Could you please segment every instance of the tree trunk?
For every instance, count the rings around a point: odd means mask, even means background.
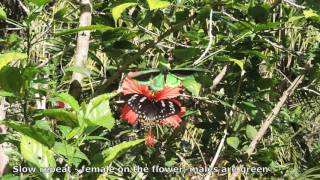
[[[74,57],[74,66],[77,67],[84,67],[87,61],[88,53],[89,49],[90,31],[82,31],[78,33],[77,38],[77,42],[76,49]],[[80,27],[85,26],[91,25],[92,15],[92,5],[90,1],[91,0],[81,0],[80,5],[80,12],[79,25]],[[73,72],[72,78],[70,86],[69,92],[72,96],[78,100],[80,99],[81,91],[82,91],[82,87],[81,82],[82,84],[83,75],[79,73],[75,72]]]

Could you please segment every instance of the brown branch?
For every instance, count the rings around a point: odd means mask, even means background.
[[[5,154],[4,145],[5,144],[0,144],[0,176],[1,176],[6,172],[8,163],[9,163],[9,159],[7,155]],[[0,97],[0,121],[4,120],[6,115],[6,110],[5,106],[6,102],[4,97]],[[0,134],[5,134],[7,130],[6,126],[2,124],[0,124]]]
[[[209,88],[212,90],[219,84],[225,75],[227,71],[228,65],[225,65],[218,75],[217,75],[213,81],[213,83],[211,87]]]
[[[74,57],[74,66],[79,67],[84,67],[87,61],[88,53],[89,49],[90,31],[82,31],[78,33],[77,38],[77,42],[76,49]],[[90,1],[91,0],[81,0],[80,5],[80,11],[79,26],[86,26],[91,25],[92,17],[92,5]],[[83,78],[83,75],[77,72],[73,72],[70,86],[69,93],[79,101],[82,89],[81,83]]]
[[[266,118],[264,122],[262,124],[259,130],[254,138],[251,142],[246,152],[248,156],[249,159],[251,156],[256,148],[256,146],[265,133],[272,123],[280,111],[286,101],[292,94],[297,88],[298,86],[302,81],[304,77],[304,75],[300,75],[294,80],[288,89],[284,91],[278,102],[274,107],[271,112]],[[230,178],[228,178],[232,180],[239,175],[239,171],[235,171],[237,172],[233,172]]]

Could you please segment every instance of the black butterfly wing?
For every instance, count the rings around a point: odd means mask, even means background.
[[[175,69],[168,71],[171,73],[181,77],[187,76],[191,75],[195,73],[202,73],[206,72],[206,73],[210,72],[209,70],[205,69],[189,68],[177,68],[179,69]]]
[[[144,116],[145,112],[146,109],[150,109],[149,105],[152,104],[152,101],[151,101],[145,96],[141,94],[127,94],[129,95],[124,95],[123,98],[124,100],[127,104],[134,112],[140,116]]]
[[[174,102],[170,100],[151,101],[145,96],[141,94],[130,94],[123,96],[123,98],[129,107],[140,117],[137,118],[142,119],[148,121],[154,121],[164,119],[173,115],[178,114],[181,110],[180,106]]]
[[[153,69],[149,70],[136,72],[133,73],[135,74],[131,77],[139,81],[147,81],[161,73],[161,71],[157,69]]]
[[[145,119],[148,120],[159,120],[164,119],[171,116],[178,114],[181,110],[180,106],[172,101],[168,100],[162,100],[158,101],[153,101],[151,105],[149,105],[144,113],[145,113]]]

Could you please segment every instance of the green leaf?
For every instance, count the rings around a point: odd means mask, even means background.
[[[74,158],[79,158],[85,160],[90,164],[90,162],[87,156],[77,147],[71,146],[73,145],[65,144],[60,142],[56,142],[53,148],[54,153],[59,154],[63,156],[64,156],[70,160]]]
[[[111,130],[114,125],[115,121],[112,115],[111,110],[109,104],[109,100],[116,95],[118,94],[116,93],[107,93],[109,94],[104,94],[94,98],[91,100],[86,108],[84,115],[84,118],[88,120],[95,125],[102,126],[110,130]]]
[[[215,57],[215,58],[221,61],[232,62],[238,65],[243,72],[244,69],[244,65],[245,61],[240,60],[232,58],[225,56],[219,56]]]
[[[0,20],[6,20],[7,18],[7,16],[5,11],[3,7],[0,7]]]
[[[196,81],[193,75],[189,76],[188,77],[183,79],[182,82],[183,86],[195,96],[199,96],[200,90],[201,88],[201,84]]]
[[[140,139],[136,140],[127,142],[123,142],[113,147],[111,147],[103,151],[104,161],[104,165],[106,165],[110,164],[110,163],[121,155],[129,150],[135,146],[143,142],[145,140],[143,139]]]
[[[14,97],[15,95],[13,93],[1,90],[0,91],[0,97]]]
[[[22,59],[26,59],[28,57],[27,54],[23,53],[11,52],[3,54],[0,55],[0,70],[9,63],[16,60]]]
[[[47,116],[51,118],[54,118],[58,120],[62,121],[71,126],[77,126],[78,124],[77,120],[77,116],[74,114],[63,109],[46,109],[48,110],[43,110],[41,113],[41,115],[36,115],[39,116]]]
[[[150,10],[158,9],[162,8],[165,8],[171,5],[170,2],[166,1],[156,0],[147,0],[147,2],[149,6]]]
[[[21,133],[22,134],[30,137],[42,144],[50,148],[54,146],[55,140],[55,135],[51,132],[47,130],[41,129],[37,127],[27,125],[19,123],[13,122],[6,122],[6,125],[11,128]]]
[[[0,89],[14,94],[17,95],[23,95],[23,91],[24,81],[23,76],[21,73],[21,69],[14,67],[6,66],[0,70]]]
[[[237,149],[240,143],[240,142],[238,138],[239,137],[230,137],[228,138],[227,139],[227,144],[235,149]]]
[[[256,22],[260,22],[259,23],[263,22],[267,22],[269,15],[269,8],[265,5],[258,5],[253,7],[252,7],[248,9],[248,14],[254,18]]]
[[[53,152],[46,146],[33,139],[28,136],[22,135],[20,140],[20,144],[21,154],[24,159],[30,162],[39,168],[52,168],[56,167],[56,163],[53,154]],[[43,175],[48,179],[52,176],[52,173],[50,173],[43,171]]]
[[[121,15],[125,9],[126,9],[131,6],[137,5],[139,3],[127,2],[129,3],[124,3],[114,7],[113,9],[112,7],[112,15],[114,19],[115,23],[121,16]]]
[[[252,140],[256,135],[257,134],[257,130],[252,126],[251,125],[247,125],[246,128],[246,136],[250,139]]]
[[[307,18],[316,17],[316,18],[320,17],[316,12],[317,11],[311,10],[313,9],[307,9],[309,10],[304,10],[303,13],[306,19]]]
[[[20,180],[24,178],[25,177],[27,176],[22,176],[22,177],[14,175],[15,174],[7,174],[3,176],[2,179],[3,180]]]
[[[101,25],[92,25],[88,26],[83,26],[78,28],[65,30],[60,32],[54,33],[54,36],[60,36],[72,34],[87,30],[93,31],[96,30],[106,31],[107,30],[113,30],[114,28],[109,26]]]
[[[49,4],[49,0],[29,0],[29,2],[31,2],[38,6],[42,6],[47,4],[48,2]]]
[[[66,139],[68,140],[76,136],[77,135],[81,134],[83,131],[84,130],[80,127],[77,127],[75,128],[70,132],[67,134]]]
[[[69,104],[71,108],[77,112],[80,110],[80,106],[77,101],[74,97],[67,93],[62,93],[57,96],[60,97],[60,100],[68,104],[68,106]]]

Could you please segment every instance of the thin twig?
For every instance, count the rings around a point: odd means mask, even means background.
[[[213,23],[212,18],[213,14],[213,10],[211,8],[209,22],[208,34],[209,38],[209,42],[206,49],[205,50],[202,54],[193,64],[194,65],[199,64],[205,56],[206,56],[210,49],[212,45],[213,41],[212,29]]]
[[[292,6],[296,7],[297,8],[306,9],[306,7],[301,5],[295,4],[297,3],[290,1],[292,0],[282,0]]]
[[[225,65],[218,75],[217,75],[213,81],[213,83],[211,87],[209,88],[212,90],[219,84],[225,75],[227,71],[228,65]]]
[[[218,158],[222,149],[227,136],[227,128],[225,128],[224,133],[224,135],[222,139],[221,140],[215,155],[209,167],[209,169],[213,169]],[[209,180],[211,175],[211,174],[210,170],[205,177],[204,180]]]
[[[248,156],[248,158],[250,158],[256,148],[256,146],[258,143],[258,142],[263,136],[266,132],[269,127],[280,111],[282,107],[286,101],[292,94],[297,88],[298,86],[302,81],[304,77],[304,75],[300,75],[294,80],[287,90],[284,91],[278,102],[272,110],[272,112],[267,116],[265,121],[262,124],[259,130],[254,138],[251,142],[246,152]],[[241,172],[237,171],[235,173],[234,171],[229,179],[231,180],[234,180],[239,174]]]
[[[189,48],[192,48],[192,46],[187,45],[176,42],[173,41],[167,38],[163,39],[169,42],[178,46]],[[147,29],[140,25],[137,26],[142,29],[146,32],[150,34],[155,36],[159,36],[159,34],[153,32]]]

